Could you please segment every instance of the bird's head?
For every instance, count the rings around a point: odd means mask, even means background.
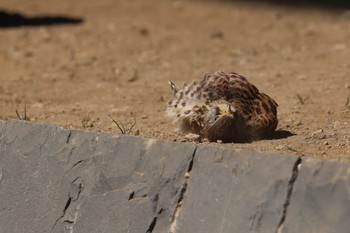
[[[241,115],[237,110],[233,104],[226,102],[219,102],[213,104],[211,108],[206,115],[204,123],[203,132],[204,136],[210,140],[208,141],[215,141],[220,140],[224,142],[233,142],[244,141],[246,136],[246,130],[243,117]]]
[[[211,125],[213,124],[222,118],[234,118],[234,115],[236,111],[235,107],[230,104],[231,103],[223,102],[219,102],[212,104],[212,105],[207,114],[205,119],[206,123]]]

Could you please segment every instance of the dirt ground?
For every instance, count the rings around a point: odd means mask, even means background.
[[[261,90],[275,99],[279,105],[279,132],[290,132],[291,136],[242,144],[215,144],[232,148],[254,149],[280,153],[292,153],[322,158],[350,160],[350,105],[349,101],[350,87],[350,11],[341,8],[337,9],[273,4],[264,2],[204,0],[117,0],[82,1],[54,0],[48,1],[0,0],[0,7],[7,13],[18,12],[23,16],[35,18],[44,15],[52,16],[81,17],[84,23],[54,25],[28,26],[0,28],[0,119],[16,119],[16,109],[23,114],[23,102],[27,101],[27,112],[32,121],[60,125],[70,128],[119,133],[117,126],[111,120],[108,113],[128,129],[132,123],[131,111],[137,120],[131,134],[174,141],[186,141],[185,136],[174,132],[175,128],[165,116],[166,103],[172,96],[167,80],[180,84],[201,79],[204,73],[220,70],[237,72],[245,76]]]

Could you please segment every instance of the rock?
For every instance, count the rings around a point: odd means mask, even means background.
[[[199,142],[201,141],[201,136],[197,134],[189,133],[185,135],[185,139],[188,141],[192,141]]]
[[[171,219],[184,182],[186,173],[196,147],[190,144],[168,143],[152,139],[146,140],[140,138],[128,136],[117,136],[68,130],[53,126],[35,124],[22,121],[10,121],[0,124],[0,177],[1,182],[0,197],[0,232],[34,232],[74,232],[92,232],[113,232],[117,231],[134,233],[145,232],[149,229],[153,232],[167,232],[169,228]]]
[[[317,160],[310,158],[303,159],[300,172],[294,186],[286,218],[282,232],[287,233],[296,232],[300,233],[315,232],[337,232],[342,233],[349,232],[350,226],[349,218],[350,214],[350,185],[349,164],[332,161],[327,161]]]
[[[64,129],[60,127],[38,124],[25,121],[0,121],[0,232],[22,233],[53,232],[78,233],[82,232],[177,233],[199,232],[204,233],[219,232],[223,233],[240,232],[285,232],[348,232],[350,224],[347,220],[350,213],[350,179],[349,164],[305,158],[301,159],[290,155],[280,155],[242,150],[238,151],[211,146],[198,146],[187,143],[176,143],[123,135],[118,136],[107,134]]]
[[[11,121],[5,123],[0,136],[0,177],[1,182],[0,197],[0,232],[50,232],[57,219],[61,216],[68,199],[68,194],[71,182],[68,178],[64,176],[66,164],[68,162],[69,152],[65,146],[69,134],[69,130],[57,130],[57,127],[39,126],[22,121]]]
[[[325,139],[326,137],[326,135],[322,133],[325,131],[323,129],[319,129],[319,130],[313,132],[310,137],[313,138],[321,140],[321,139]]]
[[[303,121],[299,120],[295,122],[295,126],[301,126],[302,124],[302,122]]]
[[[136,81],[139,80],[140,76],[139,77],[139,73],[137,69],[135,69],[133,75],[126,81],[131,83]]]
[[[242,232],[275,232],[283,214],[283,204],[285,203],[289,183],[294,165],[298,159],[296,156],[282,156],[270,154],[245,151],[236,152],[231,150],[205,146],[198,146],[195,156],[192,169],[184,197],[183,204],[176,223],[176,233],[201,232],[219,232],[223,233]]]
[[[224,37],[224,33],[221,31],[217,30],[213,32],[212,32],[210,36],[211,38],[216,39],[223,39]]]
[[[148,36],[150,32],[149,33],[149,29],[145,27],[141,27],[141,29],[140,27],[138,31],[140,35],[144,36]]]

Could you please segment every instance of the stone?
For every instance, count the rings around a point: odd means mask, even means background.
[[[67,130],[57,130],[57,127],[47,126],[39,126],[28,123],[24,121],[10,121],[5,123],[0,136],[0,232],[50,232],[57,218],[61,216],[67,201],[68,193],[67,187],[70,187],[70,181],[64,176],[65,170],[65,161],[61,157],[68,155],[64,147],[69,131]]]
[[[286,200],[289,184],[294,167],[298,160],[297,156],[286,156],[248,151],[236,151],[207,146],[198,146],[193,163],[193,167],[191,171],[181,210],[174,228],[176,233],[201,232],[219,232],[223,233],[242,232],[276,232],[280,221],[283,215],[283,206]]]
[[[193,155],[195,147],[194,145],[169,143],[151,139],[145,140],[138,138],[124,136],[115,142],[109,137],[101,140],[105,142],[96,153],[104,155],[95,163],[96,168],[93,187],[82,204],[79,207],[79,213],[80,217],[76,219],[74,227],[74,232],[115,232],[115,228],[122,232],[167,232],[185,178],[185,174]],[[112,145],[107,151],[108,145]]]
[[[283,228],[283,233],[290,233],[294,232],[303,233],[311,232],[326,233],[331,232],[344,233],[349,232],[350,226],[349,215],[350,217],[350,168],[348,163],[344,163],[333,161],[328,161],[318,160],[311,158],[304,158],[300,170],[299,174],[294,186],[285,222]]]
[[[119,136],[64,129],[60,127],[36,124],[22,121],[10,121],[0,125],[0,232],[74,232],[117,232],[157,232],[167,232],[185,179],[185,175],[192,160],[195,149],[194,145],[188,144],[168,143],[156,140],[139,138],[130,136]]]
[[[15,120],[0,122],[0,232],[23,233],[49,232],[54,233],[98,232],[161,233],[178,233],[199,232],[203,233],[260,232],[291,233],[324,232],[348,232],[350,224],[347,220],[350,215],[350,169],[348,163],[318,160],[313,158],[264,153],[254,151],[236,150],[211,146],[169,142],[126,135],[116,135],[65,129],[60,127]]]
[[[188,141],[192,141],[199,142],[201,141],[201,136],[197,134],[189,133],[185,135],[185,139]]]

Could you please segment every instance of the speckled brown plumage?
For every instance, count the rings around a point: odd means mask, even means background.
[[[171,87],[174,93],[174,98],[168,104],[167,115],[173,117],[174,121],[182,132],[190,132],[200,134],[212,141],[221,140],[225,142],[243,142],[260,139],[271,135],[275,130],[278,124],[277,115],[277,103],[267,95],[261,92],[244,77],[234,72],[227,73],[219,71],[212,74],[206,74],[200,83],[193,82],[191,85],[186,85],[181,89],[170,82]]]

